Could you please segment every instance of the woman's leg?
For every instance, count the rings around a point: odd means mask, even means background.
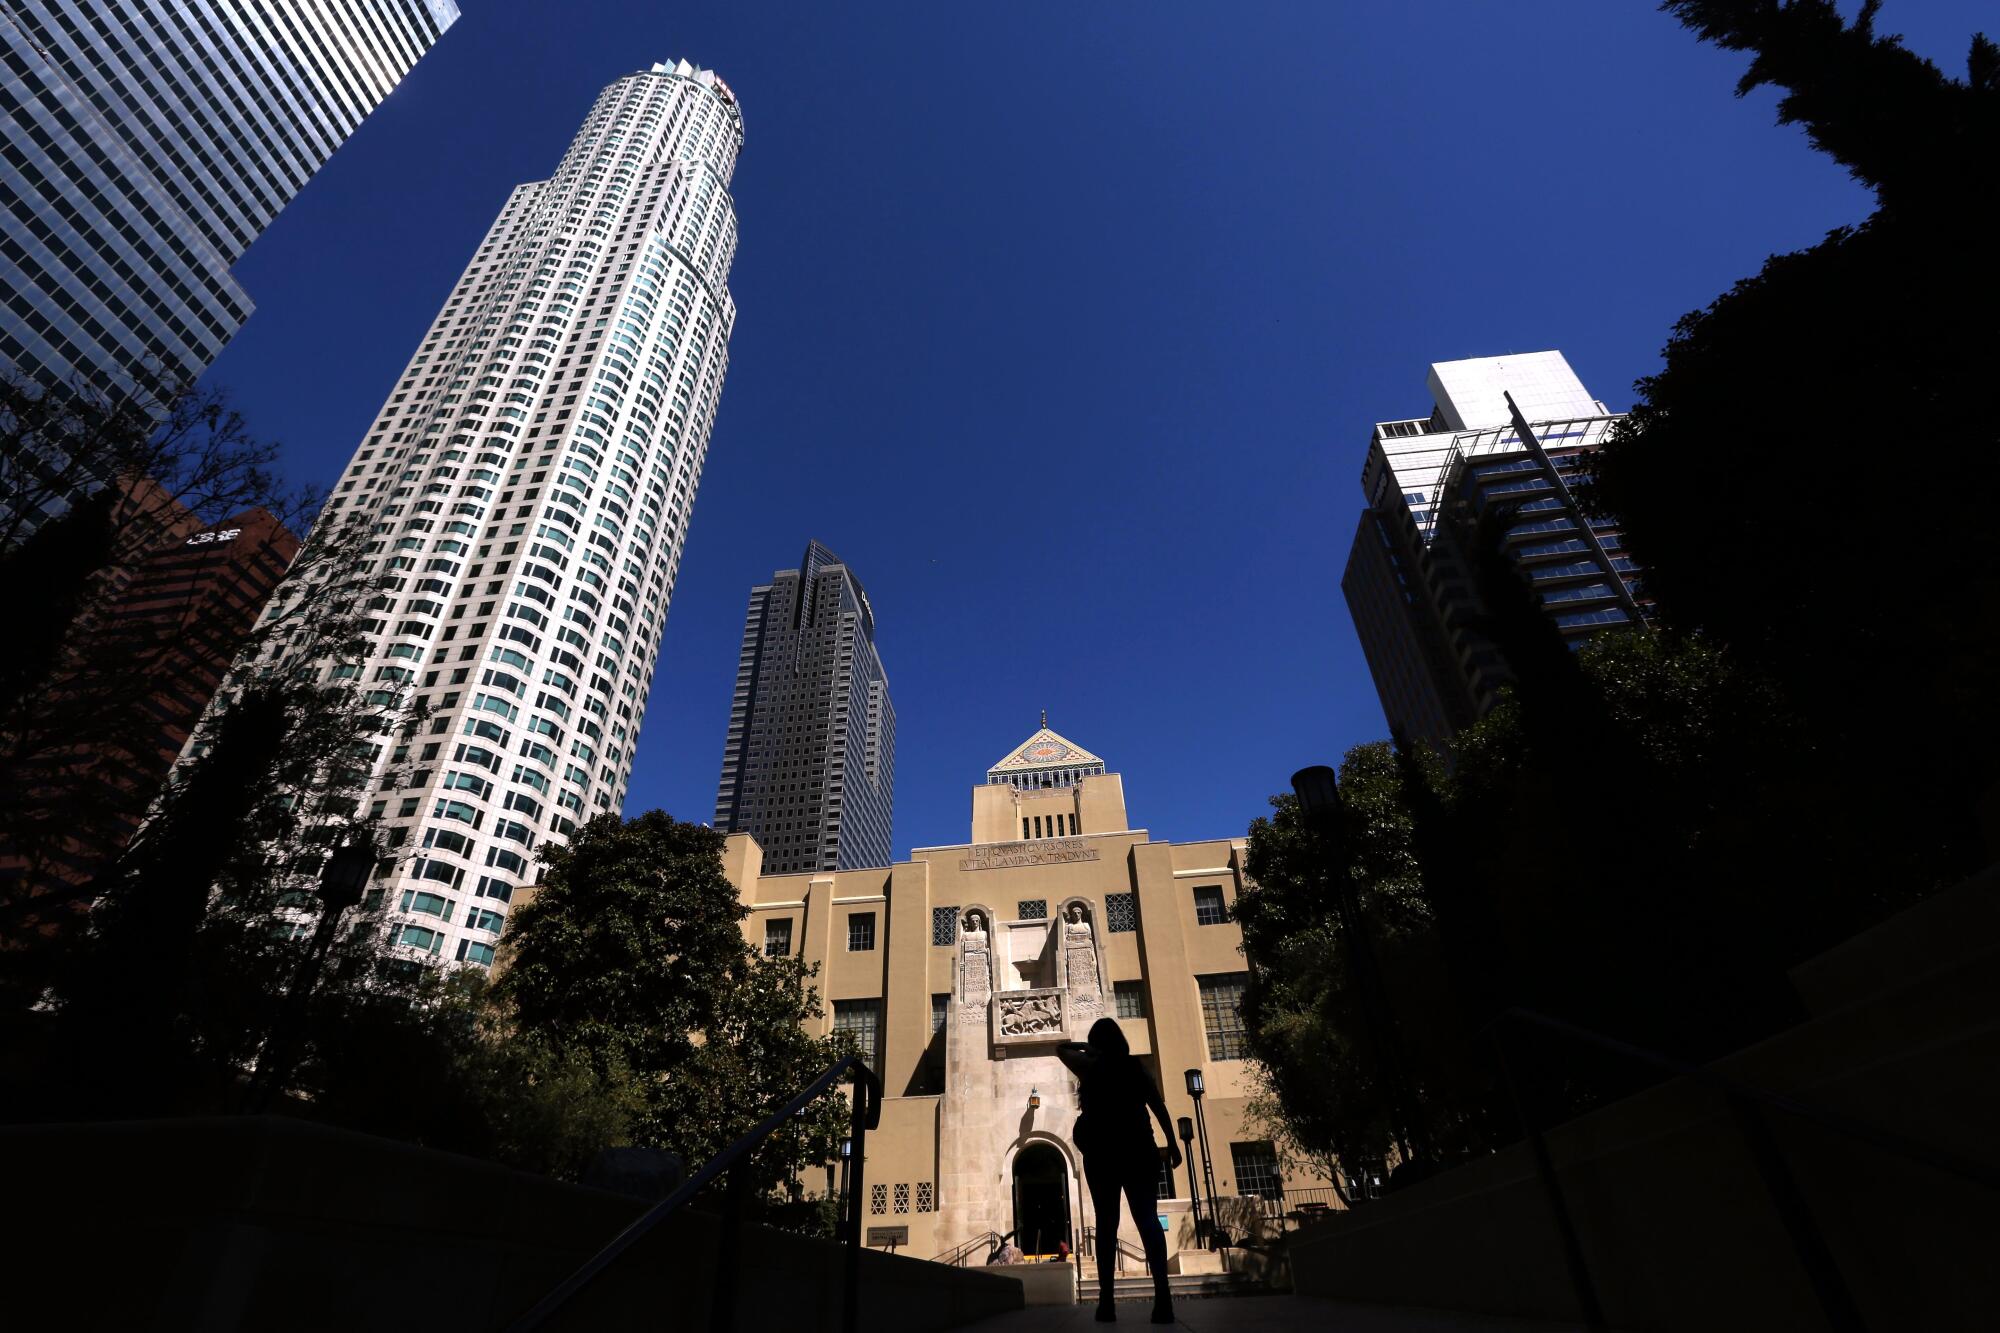
[[[1158,1174],[1149,1164],[1139,1163],[1127,1176],[1123,1184],[1123,1192],[1132,1212],[1153,1281],[1157,1311],[1171,1307],[1164,1234],[1157,1224],[1157,1196]]]
[[[1084,1165],[1096,1222],[1095,1255],[1099,1275],[1100,1305],[1109,1307],[1114,1299],[1120,1200],[1124,1184],[1123,1175],[1101,1152],[1098,1156],[1085,1155]]]

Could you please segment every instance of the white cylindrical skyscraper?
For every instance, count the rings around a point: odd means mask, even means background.
[[[363,672],[371,689],[400,690],[429,706],[433,719],[402,750],[377,757],[378,771],[414,764],[413,784],[372,794],[398,863],[384,888],[400,946],[449,961],[488,962],[513,890],[529,879],[534,849],[598,812],[619,810],[723,378],[735,309],[725,285],[738,234],[728,184],[743,136],[735,97],[717,75],[684,62],[621,78],[602,92],[551,179],[515,188],[336,485],[323,520],[371,524],[369,560],[390,586],[374,605]]]

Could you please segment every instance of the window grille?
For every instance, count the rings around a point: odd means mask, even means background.
[[[1221,886],[1199,886],[1194,889],[1194,906],[1196,924],[1204,926],[1223,924],[1227,919],[1227,911]]]
[[[1242,1059],[1248,1055],[1244,1028],[1240,1010],[1247,984],[1247,973],[1237,972],[1197,977],[1208,1054],[1211,1060]]]
[[[958,909],[954,907],[933,907],[931,915],[931,942],[933,946],[949,946],[955,943],[958,918]]]
[[[1023,920],[1047,920],[1047,904],[1045,899],[1020,900],[1017,905],[1017,918]]]
[[[871,1069],[875,1067],[878,1044],[880,1005],[878,998],[834,1002],[834,1032],[849,1033],[854,1039],[859,1053]]]
[[[910,1186],[906,1183],[895,1183],[894,1188],[894,1204],[893,1211],[897,1214],[907,1214],[910,1210]]]
[[[1146,1017],[1144,987],[1140,981],[1119,981],[1113,983],[1115,1007],[1115,1017],[1123,1019],[1137,1019]]]
[[[1283,1186],[1273,1146],[1269,1142],[1231,1143],[1231,1153],[1235,1170],[1237,1190],[1240,1195],[1254,1195],[1273,1200],[1283,1199]]]
[[[768,957],[782,957],[789,956],[791,950],[792,922],[788,917],[783,919],[767,920],[765,927],[764,953]]]
[[[1112,893],[1105,896],[1107,933],[1128,933],[1136,930],[1136,908],[1135,895],[1131,893]]]
[[[871,1188],[870,1210],[872,1215],[884,1215],[887,1210],[887,1186],[882,1184],[873,1184]]]
[[[934,1196],[933,1183],[928,1181],[916,1183],[916,1210],[920,1213],[926,1213],[934,1211]]]

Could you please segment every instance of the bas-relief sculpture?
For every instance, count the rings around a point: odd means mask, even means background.
[[[992,988],[992,963],[989,937],[982,912],[972,911],[965,916],[959,940],[959,981],[960,1021],[965,1024],[984,1024],[987,1020],[988,1003]]]
[[[1060,1039],[1066,1035],[1063,996],[1059,990],[1045,990],[1004,993],[999,997],[995,1009],[995,1037],[1001,1041],[1028,1039]]]
[[[1102,988],[1093,925],[1083,903],[1072,902],[1068,907],[1062,924],[1061,983],[1067,989],[1070,1014],[1079,1019],[1095,1019],[1103,1010]]]

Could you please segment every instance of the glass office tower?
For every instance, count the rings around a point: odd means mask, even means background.
[[[765,874],[886,866],[891,863],[895,721],[885,673],[874,643],[874,612],[858,578],[830,549],[811,541],[798,569],[779,572],[751,592],[717,800],[715,826],[726,832],[747,832],[759,839]]]
[[[1504,551],[1560,634],[1574,644],[1609,625],[1629,624],[1647,613],[1636,566],[1624,552],[1617,520],[1583,513],[1572,490],[1581,466],[1620,418],[1588,393],[1559,351],[1435,363],[1428,377],[1434,408],[1428,417],[1377,423],[1361,478],[1367,498],[1341,585],[1390,727],[1439,748],[1491,707],[1508,678],[1506,665],[1478,627],[1482,613],[1468,553],[1440,516],[1455,512],[1470,519],[1504,505]]]
[[[459,16],[455,0],[306,0],[282,5],[245,0],[0,0],[0,44],[7,65],[0,89],[0,295],[9,311],[0,328],[0,363],[47,386],[80,384],[114,394],[141,377],[191,381],[205,369],[251,313],[253,303],[229,271],[250,244]]]

